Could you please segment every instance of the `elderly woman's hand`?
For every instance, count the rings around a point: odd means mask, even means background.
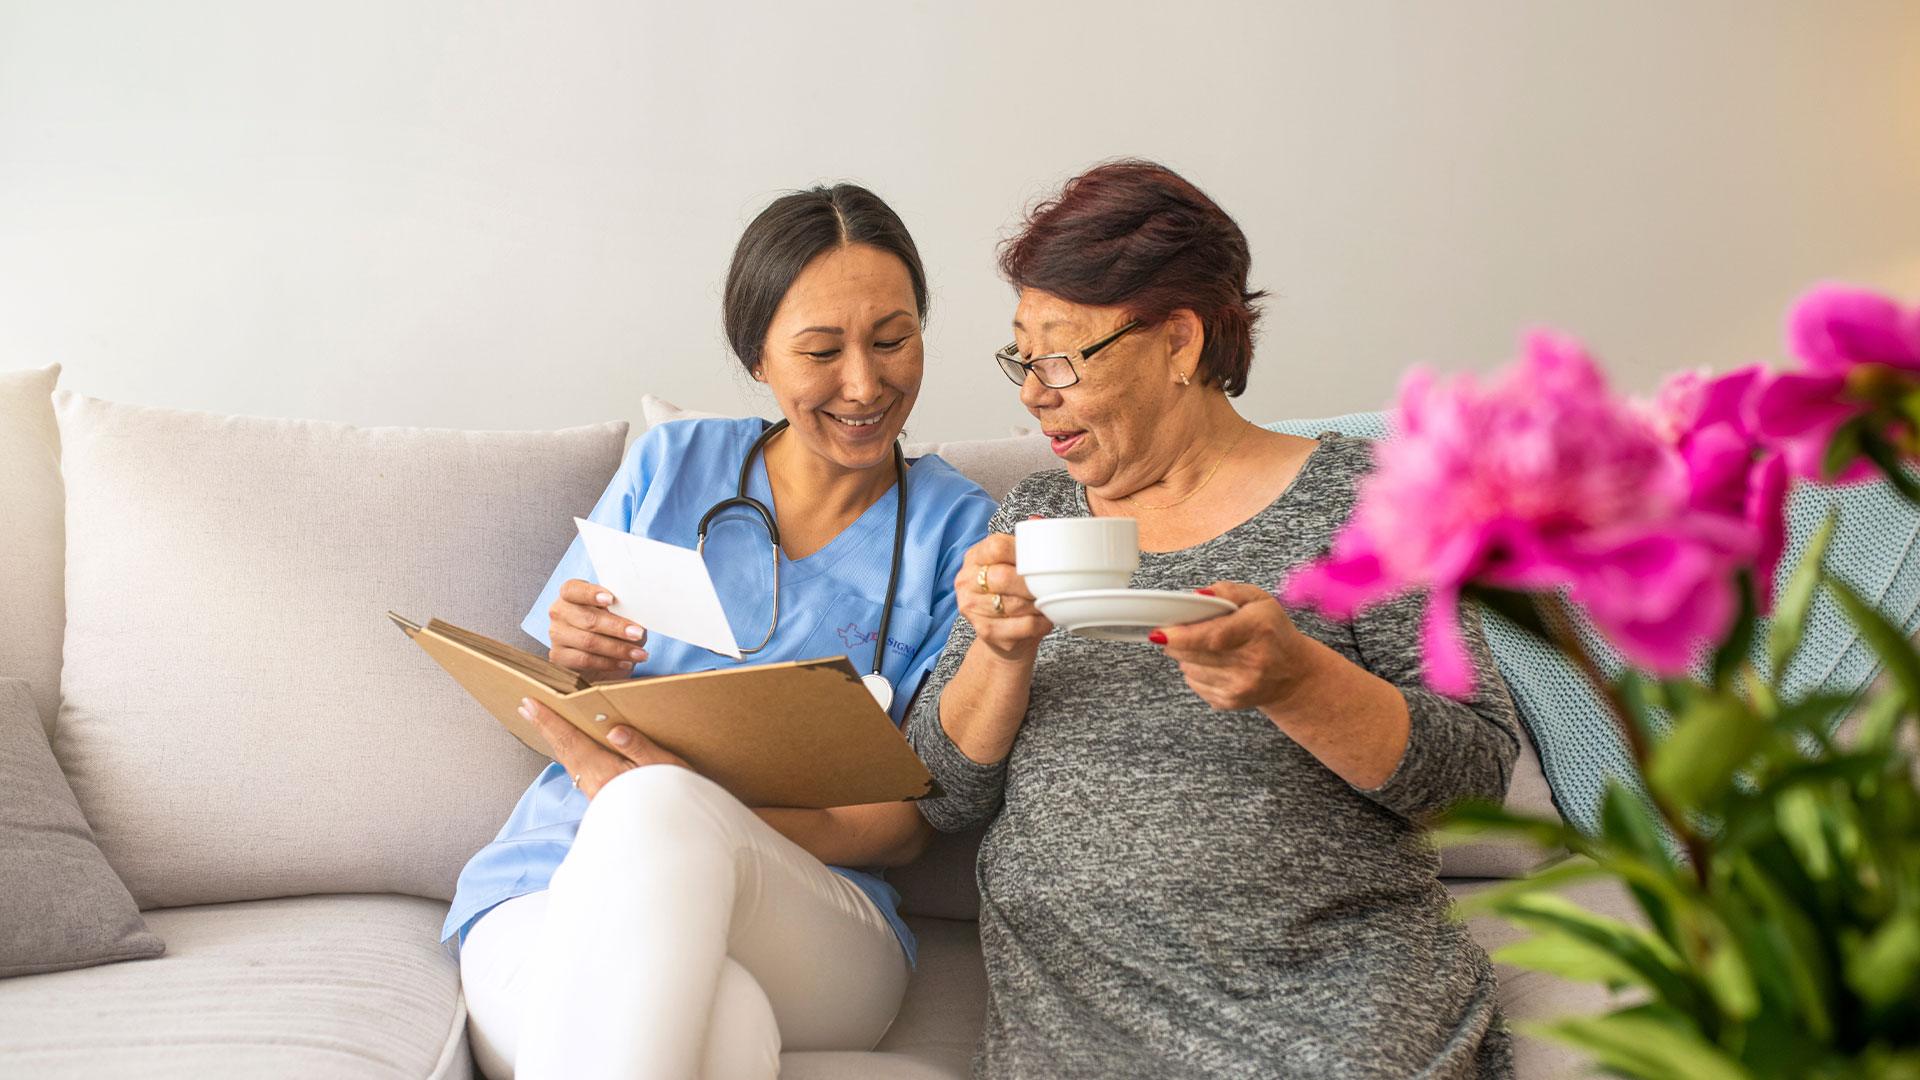
[[[1304,649],[1310,640],[1296,628],[1274,595],[1249,584],[1223,581],[1201,590],[1240,605],[1236,611],[1197,623],[1159,628],[1150,637],[1180,664],[1186,683],[1208,704],[1219,710],[1271,708],[1291,694],[1303,672]]]
[[[971,548],[955,581],[960,613],[974,628],[978,642],[1003,659],[1029,659],[1037,653],[1039,643],[1054,627],[1038,610],[1023,578],[1016,572],[1014,536],[995,532]]]
[[[665,764],[687,767],[685,760],[667,751],[630,726],[617,724],[608,731],[609,739],[620,749],[618,754],[608,750],[581,732],[571,723],[540,703],[523,698],[518,712],[538,729],[553,751],[555,759],[572,776],[575,786],[593,798],[605,784],[626,771],[645,765]]]

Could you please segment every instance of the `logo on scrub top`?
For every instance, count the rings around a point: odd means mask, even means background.
[[[859,629],[857,623],[851,622],[837,631],[838,637],[849,651],[856,645],[873,643],[877,637],[877,631],[863,631]],[[907,644],[896,639],[889,637],[886,643],[887,650],[902,656],[909,656],[911,651]]]

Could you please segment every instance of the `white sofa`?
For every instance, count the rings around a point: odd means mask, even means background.
[[[619,460],[626,424],[541,433],[474,433],[222,417],[53,395],[53,368],[0,379],[0,517],[0,676],[24,680],[94,841],[167,950],[161,957],[0,979],[0,1075],[11,1077],[463,1077],[473,1074],[456,962],[437,940],[459,867],[493,832],[542,761],[505,733],[383,618],[385,610],[446,619],[515,642],[517,621]],[[873,1053],[787,1053],[783,1077],[965,1078],[987,993],[976,936],[971,837],[943,838],[920,864],[892,873],[922,947],[901,1017]],[[935,448],[996,493],[1050,458],[1040,440],[1016,438]],[[1596,1008],[1600,992],[1503,970],[1502,999],[1514,1019]],[[1527,863],[1523,853],[1484,847],[1447,852],[1448,887],[1466,893]],[[1563,1075],[1576,1060],[1557,1048],[1521,1040],[1516,1054],[1522,1078]],[[1530,754],[1516,780],[1514,802],[1550,812],[1545,781]],[[1475,924],[1475,935],[1491,948],[1513,935],[1501,925]],[[1590,891],[1587,902],[1619,911],[1619,895]]]

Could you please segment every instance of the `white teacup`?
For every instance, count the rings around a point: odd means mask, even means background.
[[[1127,588],[1138,565],[1137,521],[1128,517],[1076,517],[1026,520],[1015,523],[1016,569],[1037,599],[1068,591]]]

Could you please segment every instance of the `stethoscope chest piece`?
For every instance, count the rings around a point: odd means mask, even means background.
[[[894,695],[893,687],[890,681],[884,676],[876,672],[863,675],[861,680],[883,711],[890,710]]]

